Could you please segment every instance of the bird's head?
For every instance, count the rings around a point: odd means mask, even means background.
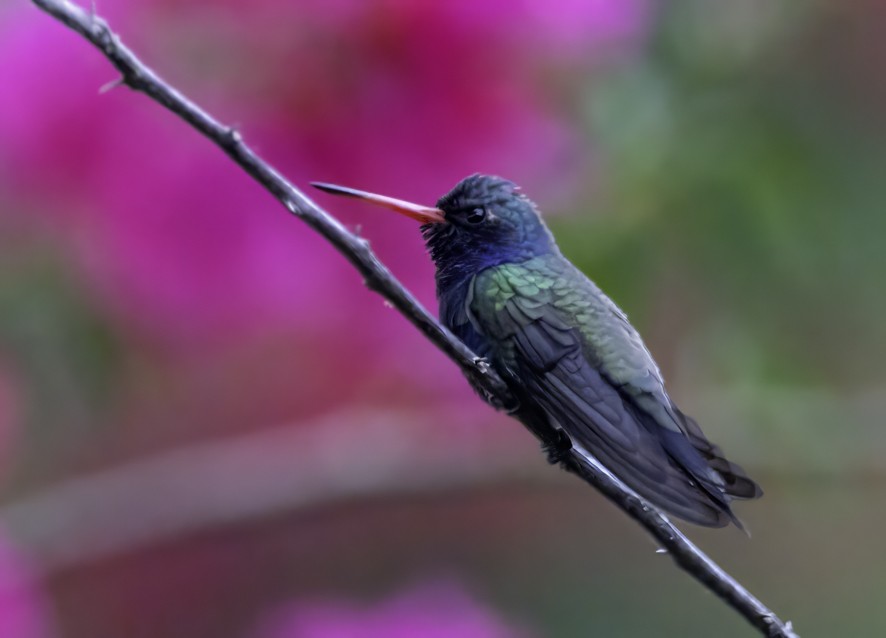
[[[451,191],[438,200],[436,207],[428,207],[383,196],[333,185],[314,183],[316,187],[327,192],[354,197],[388,208],[422,222],[421,229],[431,256],[437,267],[438,284],[455,283],[486,268],[503,263],[523,261],[556,250],[555,244],[536,207],[514,183],[499,177],[475,174],[461,180]]]

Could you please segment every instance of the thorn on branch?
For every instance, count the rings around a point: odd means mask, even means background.
[[[99,88],[99,94],[103,94],[107,93],[116,88],[126,83],[126,78],[122,75],[106,83]]]
[[[242,144],[242,136],[236,127],[230,126],[225,129],[223,134],[225,145],[231,148],[237,147],[238,145]]]
[[[371,241],[359,235],[360,226],[358,226],[350,236],[354,251],[362,253],[368,256],[371,256]]]
[[[290,199],[285,199],[281,201],[287,209],[294,215],[297,217],[302,217],[303,213],[297,204]]]
[[[90,13],[90,28],[94,35],[96,45],[101,48],[104,53],[109,57],[115,54],[117,49],[114,35],[106,21],[94,13]]]
[[[364,277],[363,282],[364,286],[369,290],[373,292],[380,293],[384,290],[384,283],[380,281],[378,277],[373,273]]]

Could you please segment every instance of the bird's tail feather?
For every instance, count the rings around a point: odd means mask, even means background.
[[[724,493],[733,498],[742,499],[753,499],[761,497],[763,492],[759,485],[747,476],[746,472],[738,465],[726,459],[721,449],[706,438],[697,424],[692,418],[685,415],[679,409],[673,408],[681,420],[684,431],[693,447],[700,453],[710,468],[717,472],[722,478],[724,482],[722,489]]]

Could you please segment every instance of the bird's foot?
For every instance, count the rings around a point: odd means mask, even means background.
[[[476,378],[477,373],[481,376],[489,374],[493,369],[492,365],[487,358],[477,356],[472,361],[475,367],[474,371],[465,371],[464,373],[471,385],[481,398],[495,409],[506,413],[513,416],[521,407],[520,401],[509,392],[503,393],[503,397],[492,393],[486,390],[481,381]]]
[[[491,370],[491,365],[489,361],[484,357],[476,357],[473,359],[473,363],[481,374],[486,374]]]
[[[567,457],[572,448],[572,442],[568,435],[562,430],[558,428],[555,431],[556,438],[543,443],[542,449],[546,456],[548,462],[553,465],[557,465],[562,463],[567,460]]]

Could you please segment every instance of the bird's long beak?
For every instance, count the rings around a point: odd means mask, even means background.
[[[327,193],[357,198],[382,207],[388,208],[423,223],[443,223],[445,220],[443,211],[437,208],[424,206],[390,197],[357,190],[346,187],[324,183],[312,182],[311,185]]]

